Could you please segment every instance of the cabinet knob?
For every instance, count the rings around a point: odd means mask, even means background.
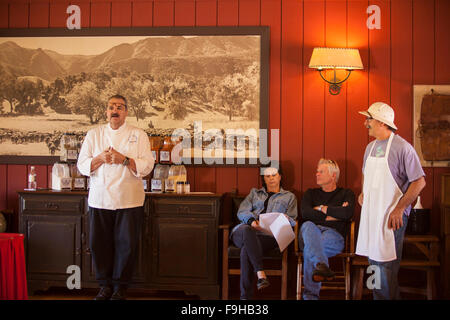
[[[59,205],[54,203],[48,202],[50,203],[46,203],[45,206],[47,209],[59,209]]]
[[[189,214],[189,207],[187,206],[178,206],[177,211],[180,214]]]

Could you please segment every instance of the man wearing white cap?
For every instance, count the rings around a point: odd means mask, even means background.
[[[394,123],[394,111],[388,104],[380,102],[374,102],[367,111],[359,112],[366,116],[365,125],[370,136],[375,137],[375,140],[369,143],[365,151],[363,167],[362,192],[359,196],[358,201],[362,208],[360,221],[356,254],[368,257],[369,265],[378,265],[380,273],[380,286],[373,289],[373,299],[400,299],[397,276],[400,264],[405,230],[412,203],[417,197],[425,185],[424,172],[414,148],[406,140],[393,133],[398,129]]]

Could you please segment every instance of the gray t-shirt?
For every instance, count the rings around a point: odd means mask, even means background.
[[[394,136],[388,158],[388,163],[391,174],[402,192],[405,193],[409,187],[410,183],[420,178],[425,175],[416,152],[412,145],[398,135],[394,135]],[[371,156],[378,157],[382,157],[386,154],[386,149],[389,139],[383,140],[375,140],[369,143],[365,150],[363,166],[363,174],[366,160],[373,145],[375,143]],[[410,206],[404,211],[407,215],[410,211]]]

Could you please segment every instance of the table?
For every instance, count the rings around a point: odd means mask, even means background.
[[[0,300],[28,300],[27,285],[24,252],[24,234],[6,233],[0,233]]]

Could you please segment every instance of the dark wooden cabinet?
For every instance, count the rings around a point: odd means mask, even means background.
[[[150,200],[150,217],[152,229],[152,239],[148,256],[151,256],[151,282],[168,289],[178,287],[191,294],[197,294],[202,297],[219,298],[218,271],[218,229],[219,203],[217,198],[207,197],[199,197],[179,196],[177,197],[157,197]]]
[[[178,195],[174,194],[148,194],[146,196],[144,221],[140,237],[139,250],[132,287],[168,290],[182,290],[189,294],[197,294],[202,298],[219,299],[218,255],[218,228],[222,195],[212,194]],[[19,216],[20,232],[25,235],[25,243],[28,285],[30,291],[47,288],[51,286],[66,286],[68,275],[66,271],[68,266],[73,265],[80,266],[82,287],[97,287],[89,245],[89,221],[87,199],[87,192],[25,191],[19,193]]]
[[[20,232],[25,235],[25,244],[27,274],[30,290],[40,287],[47,288],[52,285],[57,285],[61,280],[65,282],[68,276],[66,272],[68,266],[73,265],[82,266],[82,255],[85,247],[84,238],[83,222],[85,218],[84,205],[85,197],[81,195],[61,195],[30,193],[20,197],[19,206],[20,210],[19,221]]]

